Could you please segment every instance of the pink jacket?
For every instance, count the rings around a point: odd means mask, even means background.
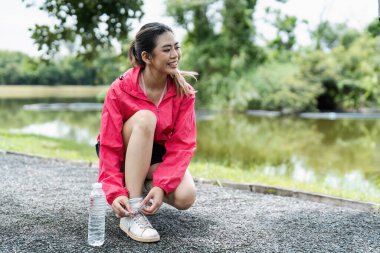
[[[177,96],[176,90],[173,80],[169,78],[168,85],[168,91],[158,107],[147,98],[140,87],[138,81],[140,67],[130,69],[112,83],[106,97],[102,111],[100,132],[98,138],[100,142],[99,179],[103,186],[108,203],[111,205],[116,197],[123,195],[128,196],[128,191],[125,187],[123,170],[125,154],[125,150],[122,137],[122,132],[123,124],[136,112],[143,109],[153,111],[157,118],[157,123],[154,138],[154,142],[164,145],[166,149],[166,153],[163,157],[163,161],[156,169],[153,174],[153,185],[161,188],[167,193],[174,191],[179,185],[190,162],[196,147],[195,99],[195,95],[183,96]]]

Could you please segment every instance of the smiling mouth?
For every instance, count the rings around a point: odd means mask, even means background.
[[[168,65],[173,68],[176,68],[178,66],[178,62],[171,62],[173,63],[169,63]]]

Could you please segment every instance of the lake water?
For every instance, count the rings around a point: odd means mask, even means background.
[[[343,187],[355,190],[375,193],[380,191],[380,119],[363,119],[359,120],[343,119],[338,120],[291,117],[267,117],[228,113],[218,114],[206,112],[197,112],[198,147],[195,159],[204,160],[230,166],[237,166],[244,169],[260,169],[262,173],[268,176],[284,176],[298,182],[310,183],[317,181],[335,187]],[[86,111],[52,111],[46,110],[42,111],[28,110],[23,109],[24,104],[67,102],[94,102],[89,100],[72,100],[68,101],[51,99],[49,100],[0,100],[0,128],[16,132],[39,134],[51,137],[72,139],[82,143],[94,144],[99,130],[100,110]]]

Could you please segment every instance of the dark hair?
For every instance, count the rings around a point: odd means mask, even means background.
[[[145,67],[145,63],[141,57],[142,52],[146,52],[151,55],[156,45],[158,37],[165,32],[169,32],[173,33],[172,29],[168,26],[162,23],[154,22],[155,23],[150,23],[143,25],[136,35],[134,40],[131,43],[129,50],[129,58],[134,66],[139,65]]]
[[[174,34],[171,28],[164,24],[156,22],[148,23],[141,27],[137,33],[134,40],[131,42],[128,54],[129,58],[131,62],[134,67],[139,66],[145,67],[145,63],[142,59],[141,55],[144,51],[151,55],[153,51],[156,46],[157,40],[159,36],[166,32],[170,32]],[[175,81],[176,87],[178,93],[187,95],[193,92],[189,85],[184,78],[184,76],[190,76],[195,78],[196,72],[183,71],[179,71],[178,74],[172,76],[173,80]]]

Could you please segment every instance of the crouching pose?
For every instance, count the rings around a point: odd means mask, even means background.
[[[186,75],[193,76],[197,73],[180,71],[178,65],[181,55],[179,44],[175,39],[172,29],[162,23],[148,23],[142,27],[131,44],[129,51],[129,57],[134,67],[127,71],[113,82],[107,94],[102,112],[100,133],[98,137],[99,173],[99,180],[103,185],[107,200],[116,215],[120,220],[120,226],[132,239],[143,242],[154,242],[160,239],[158,232],[153,228],[145,215],[151,215],[156,213],[164,202],[178,209],[183,210],[190,208],[196,199],[196,191],[193,179],[187,169],[196,147],[195,100],[195,90],[183,79]]]

